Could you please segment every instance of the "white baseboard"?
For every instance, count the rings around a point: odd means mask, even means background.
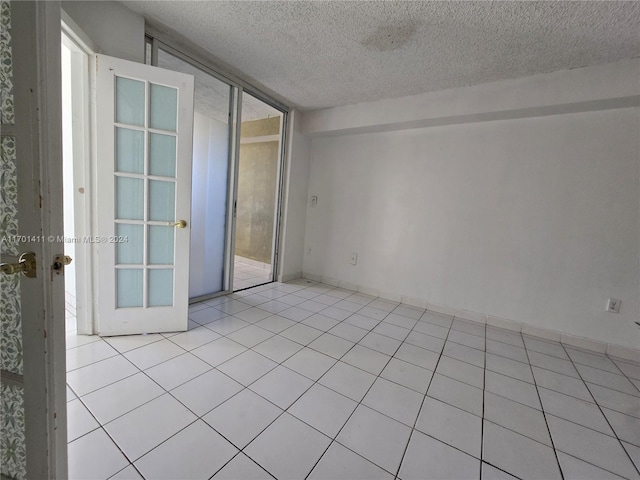
[[[562,333],[562,336],[560,342],[565,345],[579,349],[583,350],[596,352],[602,354],[606,354],[608,344],[604,342],[570,334]]]
[[[640,349],[636,349],[554,330],[535,326],[509,319],[501,318],[486,314],[459,309],[453,307],[434,304],[427,300],[403,295],[391,292],[383,292],[370,287],[302,271],[302,277],[307,279],[356,292],[360,292],[387,300],[403,303],[408,305],[426,309],[435,313],[462,319],[506,330],[513,331],[547,340],[559,342],[570,347],[597,353],[610,355],[615,357],[640,363]]]
[[[307,273],[303,272],[302,274],[302,278],[315,282],[319,282],[320,283],[322,281],[322,277],[317,275]],[[332,285],[331,284],[327,282],[323,282],[330,285]]]
[[[401,303],[403,303],[407,305],[426,309],[428,304],[429,303],[425,300],[413,297],[403,295],[401,298]]]
[[[488,315],[487,318],[487,325],[494,327],[517,332],[521,333],[523,326],[520,322],[514,322],[510,320]]]
[[[357,292],[358,290],[358,285],[353,283],[344,281],[340,281],[336,286],[337,286],[343,289],[352,291]],[[334,284],[331,285],[335,285],[335,282]]]
[[[389,292],[381,291],[378,294],[379,298],[390,301],[394,302],[401,303],[402,299],[402,296],[398,294],[393,293]]]
[[[379,297],[378,291],[374,289],[372,289],[365,287],[358,287],[358,292],[363,294],[372,296]]]
[[[562,337],[562,333],[530,325],[526,324],[522,324],[522,332],[523,334],[548,340],[558,342],[560,342]]]
[[[627,360],[631,360],[640,365],[640,350],[622,346],[612,344],[608,344],[607,351],[607,355],[618,358]]]
[[[302,272],[294,272],[296,273],[281,274],[278,279],[279,282],[284,283],[292,281],[297,279],[302,278]]]

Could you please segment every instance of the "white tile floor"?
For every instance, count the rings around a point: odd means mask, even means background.
[[[271,284],[191,306],[188,333],[105,338],[76,336],[73,317],[68,320],[69,466],[71,479],[270,479],[467,479],[552,478],[577,479],[640,478],[640,365],[574,349],[556,343],[442,316],[412,307],[301,280],[288,284]]]
[[[263,284],[271,281],[271,271],[267,269],[258,267],[247,263],[235,256],[234,265],[233,291],[236,291]]]

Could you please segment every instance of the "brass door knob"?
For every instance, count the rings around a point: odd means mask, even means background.
[[[7,262],[0,263],[0,269],[3,273],[8,274],[22,273],[29,278],[36,278],[36,257],[34,252],[24,252],[19,256],[18,262],[13,263]]]
[[[174,226],[178,228],[186,228],[187,224],[186,220],[180,220],[176,222],[171,222],[167,224],[170,226]]]

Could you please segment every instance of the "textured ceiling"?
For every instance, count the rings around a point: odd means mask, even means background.
[[[227,125],[229,117],[230,86],[199,69],[166,52],[159,50],[158,55],[158,66],[163,68],[193,75],[195,79],[194,104],[195,111]],[[282,115],[279,111],[245,92],[242,98],[242,107],[241,111],[242,121],[252,121]]]
[[[608,62],[640,56],[640,2],[463,2],[269,1],[221,2],[123,1],[126,6],[170,28],[204,48],[218,58],[296,106],[306,110],[402,96]]]

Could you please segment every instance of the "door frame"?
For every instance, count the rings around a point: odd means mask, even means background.
[[[86,58],[86,69],[81,75],[81,79],[74,78],[76,72],[72,72],[72,107],[74,119],[72,127],[73,159],[74,180],[73,178],[74,200],[73,205],[64,205],[64,208],[74,210],[75,255],[74,264],[76,276],[76,309],[77,333],[89,335],[96,333],[95,314],[97,303],[94,293],[97,287],[93,274],[97,260],[93,244],[75,239],[87,239],[93,234],[96,217],[93,192],[96,188],[95,168],[96,144],[90,140],[95,137],[95,123],[93,119],[93,109],[95,65],[95,54],[96,48],[88,37],[66,12],[61,9],[61,27],[62,33],[72,45],[75,50]],[[85,189],[83,194],[78,193],[79,188]],[[73,80],[79,80],[77,86]]]
[[[11,2],[13,66],[16,119],[15,131],[2,133],[14,136],[20,157],[19,170],[19,226],[25,234],[39,236],[41,240],[20,245],[20,249],[35,251],[37,260],[37,278],[21,280],[25,427],[28,478],[67,478],[66,369],[64,289],[64,275],[55,275],[52,268],[54,255],[61,254],[64,246],[54,240],[63,234],[62,186],[61,99],[60,63],[60,1],[53,0],[46,2]]]
[[[271,256],[271,279],[267,282],[240,289],[244,290],[277,281],[279,269],[280,249],[282,245],[280,240],[283,215],[283,208],[286,161],[286,151],[289,111],[285,111],[252,92],[246,92],[256,99],[281,112],[280,123],[280,133],[278,143],[278,158],[275,187],[274,214],[272,229]],[[234,172],[239,172],[242,108],[242,99],[246,90],[241,88],[239,95],[239,105],[237,109],[237,142],[234,146],[235,150],[234,165]],[[239,175],[236,173],[234,177],[233,192],[234,215],[231,235],[230,261],[232,265],[231,271],[233,275],[233,270],[235,253],[235,241],[236,223],[235,206],[237,202],[238,186]],[[231,288],[233,283],[233,276],[232,274],[230,278]]]
[[[272,274],[270,282],[277,281],[280,261],[281,236],[286,165],[286,154],[288,122],[290,108],[281,102],[263,93],[247,82],[218,66],[216,59],[211,59],[208,53],[184,39],[178,41],[168,33],[166,28],[157,28],[152,25],[147,24],[145,28],[146,43],[150,43],[150,58],[146,61],[157,66],[157,53],[160,48],[225,83],[232,87],[230,102],[231,116],[229,124],[229,163],[227,189],[227,216],[225,238],[225,272],[222,291],[189,299],[190,304],[233,293],[236,211],[239,162],[242,97],[245,91],[257,99],[282,112],[281,123],[278,169],[277,173],[273,232],[272,239]]]
[[[288,112],[283,112],[280,123],[280,132],[279,149],[280,161],[278,162],[277,183],[277,189],[274,210],[275,213],[272,240],[272,281],[277,281],[280,268],[280,251],[282,246],[281,239],[283,215],[283,209],[285,185],[286,157],[286,153],[288,125],[289,116]]]
[[[169,44],[165,41],[152,36],[147,32],[146,41],[151,44],[151,58],[146,62],[157,67],[158,51],[160,49],[181,60],[201,70],[205,73],[229,85],[231,89],[229,100],[229,110],[231,114],[229,119],[228,134],[229,146],[227,160],[228,165],[227,180],[227,208],[225,226],[224,268],[223,289],[215,293],[189,298],[189,304],[207,300],[232,293],[233,263],[232,259],[233,231],[230,227],[234,217],[234,202],[230,197],[230,192],[234,191],[234,180],[237,169],[235,160],[236,152],[239,148],[239,131],[236,127],[238,119],[237,105],[241,105],[239,100],[240,94],[240,86],[217,72],[207,65],[202,63]]]

